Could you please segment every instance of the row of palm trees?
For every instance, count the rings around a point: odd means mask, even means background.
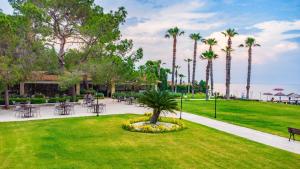
[[[197,53],[197,49],[199,40],[208,46],[208,50],[204,52],[200,55],[200,59],[207,60],[206,73],[206,98],[208,101],[209,95],[209,79],[210,83],[211,94],[213,94],[214,87],[213,74],[213,60],[218,57],[213,50],[213,46],[217,45],[218,41],[214,38],[203,39],[200,33],[192,33],[189,37],[193,40],[194,46],[193,59],[188,58],[184,60],[188,65],[188,84],[192,84],[192,93],[193,97],[195,92],[194,88],[195,80],[196,69]],[[230,98],[230,92],[231,70],[231,52],[233,51],[232,44],[232,40],[238,33],[233,29],[228,29],[222,33],[227,39],[227,46],[222,50],[226,55],[226,79],[225,83],[226,89],[225,98],[228,99]],[[184,35],[184,31],[180,30],[178,27],[174,27],[167,30],[165,37],[168,38],[173,38],[173,49],[172,72],[172,80],[171,84],[173,92],[176,92],[176,88],[178,71],[178,65],[176,65],[176,57],[177,37]],[[240,44],[239,47],[244,47],[248,48],[248,68],[247,79],[246,92],[247,90],[246,98],[249,99],[249,94],[251,77],[252,51],[253,47],[260,46],[253,37],[247,37],[244,44]],[[192,79],[190,82],[190,62],[193,62],[192,69]],[[174,77],[176,77],[176,81],[174,84]],[[189,90],[190,85],[188,85],[188,92]],[[181,75],[181,79],[185,76]]]

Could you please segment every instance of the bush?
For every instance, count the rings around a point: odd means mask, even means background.
[[[104,94],[102,93],[96,93],[95,97],[96,95],[96,99],[98,96],[100,99],[104,99]]]
[[[123,122],[122,128],[133,132],[155,133],[161,133],[165,132],[178,131],[186,128],[184,124],[180,120],[173,118],[165,117],[161,117],[157,120],[160,122],[163,122],[175,124],[171,128],[164,125],[161,125],[147,124],[139,126],[132,125],[135,123],[140,122],[145,122],[149,121],[152,114],[150,113],[149,113],[145,116],[136,118],[128,120],[124,123]]]
[[[30,100],[31,104],[42,104],[46,103],[46,99],[44,98],[31,98]]]
[[[45,98],[45,95],[41,93],[38,93],[32,96],[35,98]]]
[[[13,103],[13,102],[20,103],[25,103],[30,101],[30,98],[10,98],[10,102]]]

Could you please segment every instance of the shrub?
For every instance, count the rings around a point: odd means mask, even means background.
[[[41,93],[38,93],[33,96],[35,98],[45,98],[45,95]]]
[[[31,104],[41,104],[46,103],[46,99],[44,98],[31,98],[30,100]]]
[[[151,118],[150,123],[155,124],[157,121],[159,117],[162,112],[166,112],[175,113],[175,111],[177,108],[177,101],[176,101],[174,96],[170,95],[169,92],[165,91],[164,91],[148,90],[150,91],[146,91],[138,100],[138,102],[148,107],[153,109],[153,114]]]
[[[104,94],[102,93],[96,93],[95,97],[96,95],[96,99],[98,96],[101,100],[102,99],[104,98]]]

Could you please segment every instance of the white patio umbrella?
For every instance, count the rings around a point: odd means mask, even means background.
[[[266,92],[268,93],[263,93],[263,95],[267,96],[267,102],[269,99],[268,97],[274,95],[272,93]]]
[[[273,96],[279,96],[279,99],[281,103],[281,98],[282,96],[286,96],[284,93],[280,92],[277,93]]]

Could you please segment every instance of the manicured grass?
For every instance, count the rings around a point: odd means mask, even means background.
[[[300,168],[300,155],[298,155],[250,141],[203,126],[186,121],[187,129],[177,132],[158,134],[151,134],[131,132],[125,130],[121,128],[121,124],[128,119],[137,116],[133,115],[117,115],[115,116],[107,116],[63,119],[7,123],[0,123],[0,168],[5,168],[9,169],[18,168],[37,168],[41,169],[48,168],[57,168],[61,169],[68,168],[118,168],[122,169],[129,168],[226,168]]]
[[[217,100],[217,120],[224,121],[243,126],[274,134],[279,135],[285,137],[290,137],[287,131],[287,127],[300,128],[300,106],[290,105],[271,103],[258,102],[252,101],[235,101]],[[214,101],[185,100],[183,103],[183,111],[193,113],[195,114],[213,118],[214,116]]]
[[[189,99],[205,99],[206,95],[203,93],[196,93],[194,94],[194,98],[193,98],[191,93],[189,93],[185,95],[184,98]]]

